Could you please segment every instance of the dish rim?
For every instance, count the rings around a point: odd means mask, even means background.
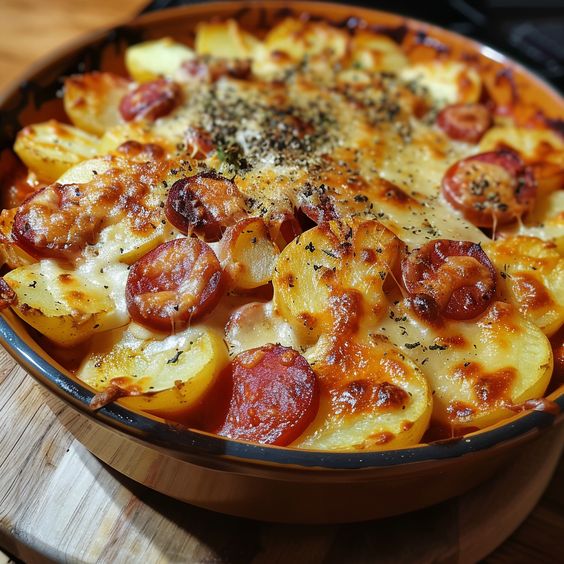
[[[553,400],[561,410],[558,416],[547,411],[533,410],[523,412],[477,432],[458,438],[390,450],[372,451],[323,451],[264,445],[235,440],[169,423],[128,409],[117,403],[112,403],[94,412],[88,406],[94,394],[76,379],[66,375],[29,345],[11,325],[3,312],[0,316],[0,342],[11,356],[44,387],[85,416],[126,435],[179,454],[197,453],[232,458],[245,462],[278,465],[286,467],[296,466],[307,469],[342,470],[380,468],[455,458],[489,449],[551,426],[564,420],[564,385],[551,394],[560,393]],[[10,84],[0,94],[0,109],[35,76],[65,58],[74,55],[96,42],[107,40],[110,45],[120,30],[142,26],[145,20],[160,16],[154,24],[163,19],[173,18],[178,12],[187,15],[197,7],[205,6],[210,12],[233,4],[228,2],[207,2],[146,13],[136,17],[121,25],[87,34],[55,50],[27,68],[20,78]],[[561,98],[560,92],[532,71],[499,51],[481,43],[427,22],[388,12],[344,4],[325,2],[314,2],[318,8],[336,6],[369,12],[377,17],[382,15],[400,19],[409,27],[414,26],[456,37],[472,50],[481,54],[487,49],[486,57],[520,69],[528,81],[536,82],[553,96]],[[283,5],[270,1],[246,2],[236,2],[242,8],[258,9],[275,5],[299,12],[304,2],[289,1]]]

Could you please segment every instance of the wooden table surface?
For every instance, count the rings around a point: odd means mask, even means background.
[[[102,27],[107,27],[128,19],[143,7],[145,0],[50,0],[46,2],[37,0],[0,0],[0,89],[16,80],[25,68],[44,54],[89,31]],[[561,461],[545,494],[526,520],[486,561],[493,564],[529,562],[563,562],[564,516],[564,462]],[[49,444],[36,445],[10,442],[10,419],[23,430],[39,415],[37,411],[25,411],[26,402],[35,406],[41,403],[40,395],[35,384],[0,349],[0,408],[3,412],[2,429],[0,433],[0,472],[4,472],[18,461],[26,460],[26,449],[41,447],[43,463],[49,465],[49,459],[68,448],[72,439],[63,427],[51,436]],[[112,473],[85,451],[71,459],[63,471],[71,473],[79,467],[76,460],[81,459],[83,468],[95,468],[100,482],[112,478]],[[143,492],[141,486],[131,486],[141,501],[155,508],[160,503],[158,494]],[[33,476],[38,467],[19,463],[18,473],[23,475],[19,482],[42,483]],[[0,491],[0,518],[5,518],[7,512],[2,502],[9,497],[8,492]],[[227,519],[233,529],[233,543],[240,527],[237,519]],[[0,535],[0,546],[14,549],[14,544]],[[10,558],[0,552],[0,564]],[[212,521],[204,515],[202,519],[211,525]],[[9,378],[11,390],[5,389]],[[202,552],[202,561],[208,560]],[[12,404],[17,396],[17,405]]]

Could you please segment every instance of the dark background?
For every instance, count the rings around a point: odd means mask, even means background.
[[[347,3],[370,7],[402,14],[433,23],[478,40],[495,48],[519,61],[542,76],[564,93],[564,0],[381,0],[371,1],[355,0]],[[144,11],[195,3],[189,0],[152,0]]]

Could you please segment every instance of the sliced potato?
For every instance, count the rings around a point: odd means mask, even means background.
[[[156,130],[155,124],[148,124],[135,121],[118,125],[107,130],[99,141],[98,150],[100,154],[114,153],[119,146],[128,141],[137,141],[140,143],[151,143],[161,145],[168,153],[174,153],[176,149],[176,145],[182,140],[182,136],[167,132],[168,123],[164,120],[164,124],[161,125],[160,130]]]
[[[107,72],[93,72],[80,75],[71,76],[65,80],[64,95],[64,109],[74,125],[90,133],[101,135],[108,129],[122,122],[119,106],[123,97],[128,91],[129,80]]]
[[[54,120],[45,122],[26,127],[18,133],[14,147],[16,153],[30,170],[36,174],[39,179],[49,183],[55,181],[67,170],[74,165],[97,154],[98,148],[98,139],[91,135],[75,127],[58,122]]]
[[[70,168],[57,180],[61,184],[84,184],[93,180],[98,175],[106,172],[112,167],[112,161],[106,157],[99,157],[97,158],[85,160]]]
[[[107,227],[101,232],[97,245],[97,249],[101,256],[107,257],[107,260],[116,260],[128,264],[132,264],[137,260],[157,246],[168,238],[172,238],[179,232],[167,224],[159,223],[153,228],[147,230],[141,233],[132,229],[131,218],[126,218],[121,221]]]
[[[311,341],[332,327],[332,318],[328,305],[332,290],[336,282],[336,270],[342,264],[336,252],[341,241],[341,229],[334,221],[322,227],[317,227],[307,231],[286,246],[279,256],[273,278],[275,308],[280,314],[291,323],[304,339]]]
[[[468,103],[477,102],[480,98],[482,87],[482,81],[476,70],[462,63],[451,61],[429,61],[412,65],[400,71],[400,78],[407,81],[413,80],[422,86],[428,89],[432,97],[440,104]]]
[[[231,286],[236,289],[251,289],[260,287],[271,281],[275,264],[279,254],[278,248],[271,239],[265,222],[260,218],[248,218],[239,221],[234,225],[227,229],[221,241],[218,255],[224,269],[230,279]]]
[[[335,222],[323,224],[304,233],[287,246],[280,255],[273,280],[275,303],[278,311],[309,340],[313,340],[322,333],[330,331],[334,325],[336,313],[332,312],[330,306],[331,296],[340,295],[343,291],[354,290],[356,305],[364,314],[364,321],[371,325],[387,312],[387,302],[382,290],[384,282],[395,262],[399,251],[399,241],[393,234],[376,221],[366,221],[349,226]]]
[[[543,240],[553,242],[556,246],[561,255],[564,255],[564,190],[557,190],[541,198],[537,199],[534,210],[525,217],[524,221],[517,224],[505,226],[498,229],[498,234],[505,236],[509,236],[517,234],[533,237],[537,237]]]
[[[500,287],[503,297],[515,305],[527,319],[531,321],[549,336],[555,333],[564,322],[564,261],[554,244],[534,237],[514,236],[488,243],[484,249],[501,274]]]
[[[555,191],[564,189],[564,159],[561,165],[545,160],[535,162],[530,165],[534,175],[537,185],[537,201],[544,198],[552,192]],[[564,151],[561,155],[564,156]]]
[[[171,336],[153,334],[145,329],[138,335],[133,324],[130,329],[100,335],[92,344],[90,352],[86,357],[78,372],[79,378],[98,391],[102,391],[112,384],[133,395],[120,399],[121,403],[129,408],[141,410],[163,417],[178,417],[195,405],[214,382],[217,375],[228,362],[227,349],[220,335],[211,329],[199,328],[190,328]]]
[[[343,287],[357,290],[361,296],[361,306],[363,310],[365,319],[371,324],[387,313],[387,301],[383,294],[383,288],[384,282],[394,267],[399,255],[400,241],[392,232],[376,221],[364,221],[354,226],[352,230],[351,245],[352,255],[348,255],[346,262],[341,265],[340,280]]]
[[[513,126],[504,126],[498,125],[488,130],[482,138],[479,144],[480,152],[490,151],[506,147],[512,148],[522,154],[525,159],[534,160],[544,159],[564,166],[564,141],[553,131],[546,129],[537,129],[521,128]]]
[[[143,42],[129,47],[126,51],[125,56],[125,62],[129,75],[137,82],[146,82],[158,78],[159,76],[174,77],[176,72],[186,60],[192,59],[195,55],[193,50],[183,44],[176,42],[170,38],[166,37],[161,39]]]
[[[532,166],[538,189],[537,199],[542,200],[552,191],[564,188],[564,140],[551,130],[545,129],[520,128],[512,125],[505,126],[499,125],[486,132],[479,145],[480,151],[485,152],[508,147],[517,151]]]
[[[461,431],[486,427],[513,414],[511,407],[522,403],[530,399],[542,397],[551,377],[553,362],[550,344],[546,336],[532,323],[524,318],[514,306],[503,302],[494,302],[482,317],[466,322],[445,320],[440,328],[431,328],[414,316],[404,302],[399,302],[384,320],[382,334],[390,338],[408,356],[419,365],[433,391],[433,419],[442,425]]]
[[[200,55],[210,55],[215,57],[241,59],[248,59],[252,58],[255,50],[259,49],[261,43],[256,37],[240,28],[235,20],[231,19],[223,22],[203,22],[198,25],[196,34],[195,45],[196,52]]]
[[[351,63],[353,67],[379,72],[386,71],[396,72],[407,66],[408,60],[406,56],[399,45],[390,38],[385,36],[366,31],[359,30],[355,33],[351,43]]]
[[[319,350],[308,357],[318,377],[321,390],[320,408],[316,418],[300,438],[290,446],[324,450],[374,450],[391,449],[417,444],[426,430],[432,410],[431,392],[426,380],[415,364],[404,356],[397,347],[384,338],[369,338],[368,343],[361,343],[353,339],[344,339],[338,344],[323,345],[321,355]]]
[[[564,191],[560,190],[552,193],[536,204],[535,208],[532,213],[527,216],[523,231],[530,235],[537,236],[545,240],[554,240],[560,253],[564,255]]]
[[[17,303],[12,307],[17,315],[56,344],[65,347],[69,347],[84,341],[91,337],[94,333],[105,331],[125,325],[130,318],[124,308],[117,308],[108,288],[95,282],[91,279],[75,272],[62,269],[55,261],[43,260],[42,261],[15,269],[5,275],[4,279],[17,294]]]
[[[346,32],[324,22],[309,22],[293,18],[287,18],[270,30],[264,41],[265,48],[270,52],[282,52],[288,55],[295,61],[299,61],[306,56],[313,56],[322,54],[333,59],[339,59],[345,55],[348,44],[348,36]]]

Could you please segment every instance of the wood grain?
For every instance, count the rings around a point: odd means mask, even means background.
[[[0,355],[0,547],[28,562],[68,559],[78,561],[254,562],[259,563],[284,562],[471,562],[483,556],[512,531],[537,500],[557,461],[558,449],[548,437],[523,454],[520,462],[497,476],[495,480],[457,500],[402,517],[357,525],[315,527],[275,526],[218,515],[174,501],[123,478],[94,458],[71,436],[62,423],[75,415],[72,411],[48,408],[42,390],[1,350]],[[47,52],[88,31],[122,22],[140,9],[145,0],[49,0],[0,0],[0,89],[17,78],[29,64]],[[491,564],[561,561],[561,549],[564,532],[564,464],[561,463],[543,499],[517,531],[485,560]],[[0,564],[8,559],[0,554]]]
[[[28,65],[42,57],[46,52],[56,49],[88,32],[102,28],[114,26],[131,18],[147,4],[147,0],[50,0],[46,1],[32,0],[0,0],[0,88],[17,80]]]

